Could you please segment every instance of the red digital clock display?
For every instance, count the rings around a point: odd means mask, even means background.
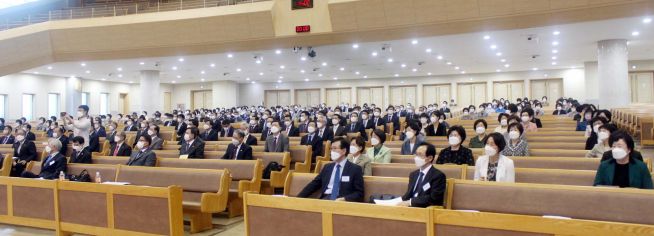
[[[292,0],[292,10],[300,9],[313,8],[313,0]]]
[[[296,26],[296,33],[299,33],[310,32],[310,25],[304,25],[300,26]]]

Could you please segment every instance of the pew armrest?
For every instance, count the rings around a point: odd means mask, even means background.
[[[231,181],[231,176],[228,170],[226,168],[221,178],[219,191],[216,193],[203,193],[201,199],[201,211],[205,213],[217,213],[225,211],[227,207],[228,198],[229,194],[229,188]]]
[[[270,178],[270,183],[271,187],[276,188],[280,188],[284,187],[284,183],[288,172],[288,168],[285,168],[280,171],[271,171]]]
[[[260,182],[258,188],[256,187],[256,183],[252,180],[240,180],[238,186],[238,196],[239,198],[243,198],[245,192],[250,192],[259,193],[260,191]]]

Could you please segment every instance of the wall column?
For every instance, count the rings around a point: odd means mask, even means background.
[[[603,40],[598,42],[598,70],[597,79],[599,90],[599,109],[608,109],[625,106],[630,103],[630,85],[628,77],[628,61],[627,40],[623,39],[613,39],[609,40]]]
[[[81,104],[81,79],[74,77],[70,77],[66,79],[65,95],[66,93],[65,100],[65,110],[68,114],[75,115],[77,111],[77,107]],[[90,108],[89,114],[99,114],[99,108]]]
[[[156,111],[161,111],[162,105],[161,95],[160,90],[160,72],[156,70],[144,70],[140,72],[140,82],[139,86],[140,96],[140,104],[141,104],[139,112],[147,110],[148,114],[152,114]]]

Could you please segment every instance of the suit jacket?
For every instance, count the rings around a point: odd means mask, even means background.
[[[358,122],[354,124],[354,126],[353,128],[351,123],[343,128],[346,130],[346,134],[349,133],[360,133],[360,135],[365,139],[363,140],[368,140],[367,133],[365,132],[365,128],[363,124],[360,122]]]
[[[123,142],[123,144],[118,147],[118,151],[116,155],[115,156],[130,156],[132,152],[132,149],[128,145]],[[114,156],[114,152],[115,154],[116,152],[116,148],[118,144],[116,143],[112,145],[111,146],[111,150],[110,148],[108,156]]]
[[[357,202],[362,202],[364,194],[363,173],[361,167],[346,160],[341,172],[341,178],[339,192],[337,198],[344,197],[346,201]],[[335,163],[328,163],[322,170],[319,175],[314,178],[310,183],[306,185],[298,195],[298,197],[305,198],[309,197],[316,191],[320,190],[320,199],[326,197],[325,192],[332,177],[332,173],[336,165]],[[349,182],[344,180],[349,179]]]
[[[23,160],[29,162],[29,161],[33,161],[37,159],[37,154],[36,147],[33,141],[27,140],[26,137],[23,142],[22,147],[19,142],[14,143],[13,145],[14,153],[14,157],[18,157],[18,160]],[[20,152],[18,152],[18,148],[20,145]]]
[[[149,149],[154,150],[162,150],[163,145],[164,141],[164,140],[159,137],[153,136],[152,139],[152,144],[150,144]]]
[[[188,155],[188,158],[192,158],[203,159],[204,157],[204,152],[205,142],[198,138],[195,138],[192,142],[190,146],[185,142],[181,144],[180,151],[180,155]]]
[[[246,137],[246,141],[245,142],[248,146],[252,146],[257,145],[257,138],[253,136],[248,134]]]
[[[552,114],[553,115],[564,115],[568,113],[564,110],[554,110]]]
[[[270,133],[270,129],[266,128],[264,128],[261,133],[261,141],[266,141],[267,137]]]
[[[290,130],[288,129],[289,127],[284,128],[282,131],[286,136],[291,137],[299,137],[299,133],[300,133],[299,129],[291,125],[290,128]],[[288,132],[288,133],[285,132],[289,131]]]
[[[135,137],[134,141],[135,142],[131,145],[135,147],[138,141],[143,134],[147,134],[148,129],[142,130],[144,129],[139,129],[139,131],[138,129]]]
[[[262,127],[258,124],[254,125],[250,125],[248,129],[248,132],[251,133],[261,133],[262,131]]]
[[[249,145],[245,144],[241,144],[238,150],[237,156],[234,159],[234,155],[236,155],[237,146],[233,144],[229,144],[227,150],[223,156],[222,159],[236,160],[252,160],[252,149]]]
[[[179,141],[180,137],[183,137],[184,133],[185,133],[187,128],[187,124],[186,123],[182,123],[181,125],[176,126],[177,128],[176,127],[177,131],[177,134],[178,139]]]
[[[390,163],[391,161],[391,150],[385,146],[382,145],[382,146],[377,155],[374,155],[374,146],[372,147],[366,148],[366,155],[371,159],[373,163]]]
[[[302,137],[300,145],[308,145],[312,146],[312,157],[315,161],[316,156],[322,155],[323,153],[323,139],[314,132],[314,134],[310,133]],[[311,142],[310,143],[308,139],[312,135],[314,136],[311,138]]]
[[[378,126],[382,126],[382,124],[385,128],[386,120],[384,117],[379,117],[377,118],[373,117],[370,119],[372,123],[372,125],[375,129]],[[386,117],[388,117],[387,115]]]
[[[288,137],[280,133],[277,135],[279,136],[271,135],[266,138],[265,149],[264,147],[264,152],[288,152],[289,148],[289,142]],[[276,145],[277,146],[274,145],[275,139],[277,136],[278,138]]]
[[[164,124],[164,126],[177,126],[178,122],[177,124],[177,121],[173,120],[168,120],[170,121],[165,121]]]
[[[333,132],[333,134],[334,137],[342,136],[346,136],[347,133],[345,129],[342,125],[339,125],[336,129],[335,133],[334,130],[334,126],[328,128]]]
[[[639,160],[630,158],[628,165],[629,173],[629,187],[644,189],[653,189],[654,187],[652,181],[651,175],[645,163]],[[615,159],[611,159],[609,160],[601,162],[596,175],[594,182],[594,186],[601,185],[613,185],[614,177],[615,170],[617,163]]]
[[[94,131],[89,137],[89,142],[88,149],[89,147],[89,152],[99,152],[101,148],[99,142],[99,137]]]
[[[105,128],[101,126],[99,129],[100,130],[96,130],[94,131],[98,137],[106,137],[107,135]]]
[[[115,144],[115,143],[114,139],[117,132],[118,131],[114,131],[109,133],[108,132],[106,139],[107,140],[108,140],[111,145]]]
[[[34,133],[30,131],[30,132],[27,133],[25,139],[32,141],[35,141],[36,138]]]
[[[156,155],[150,148],[147,149],[143,151],[133,152],[128,161],[125,165],[132,166],[155,166],[156,162]]]
[[[125,126],[124,131],[136,131],[139,129],[134,125],[130,126]]]
[[[412,207],[426,207],[434,205],[443,205],[444,194],[446,187],[446,176],[440,171],[432,166],[431,165],[429,170],[420,183],[416,186],[418,180],[420,169],[413,171],[409,176],[409,182],[407,192],[401,197],[405,201],[410,199]],[[417,195],[414,195],[414,187],[417,191]]]
[[[400,126],[399,117],[398,118],[397,114],[393,114],[393,115],[389,117],[389,115],[384,116],[384,125],[387,123],[393,123],[394,130],[399,130]],[[386,127],[385,128],[386,130]]]
[[[46,157],[41,164],[41,171],[38,176],[47,179],[54,179],[58,178],[61,171],[66,172],[67,160],[65,156],[61,153],[57,153],[53,158]]]
[[[642,154],[640,152],[633,150],[632,150],[629,155],[629,158],[633,160],[634,159],[638,160],[642,162],[643,160]],[[603,153],[601,161],[613,160],[612,151],[611,152],[610,150]]]
[[[67,153],[67,147],[69,143],[69,138],[67,136],[63,135],[58,138],[62,145],[61,150],[58,152],[64,155]]]
[[[70,162],[71,163],[88,163],[88,164],[92,163],[92,158],[90,150],[89,152],[89,147],[84,147],[80,152],[76,151],[73,151],[71,155]]]
[[[10,136],[4,136],[1,138],[0,139],[0,144],[13,144],[15,141],[15,137],[12,135],[8,135]]]
[[[374,119],[370,119],[370,118],[366,120],[361,120],[362,125],[363,123],[364,129],[375,129]]]
[[[201,138],[205,141],[218,141],[218,131],[212,128],[212,130],[211,128],[207,134],[206,130],[201,134]]]
[[[219,133],[219,137],[231,137],[233,136],[234,128],[233,128],[230,126],[227,130],[221,129]]]
[[[301,123],[298,127],[299,133],[308,133],[308,122],[305,122]]]
[[[425,130],[427,136],[446,136],[447,132],[447,130],[446,126],[442,123],[436,123],[428,125]],[[433,125],[437,124],[437,129],[438,130],[434,131],[435,126]]]
[[[332,127],[324,127],[321,129],[317,129],[316,132],[322,139],[324,141],[328,141],[326,140],[332,141],[334,136],[333,131],[331,128]],[[321,130],[322,132],[322,137],[321,134]]]
[[[424,138],[422,135],[418,135],[414,144],[413,149],[411,149],[410,143],[410,139],[405,139],[402,145],[401,150],[401,155],[414,155],[417,149],[421,144],[425,142]]]

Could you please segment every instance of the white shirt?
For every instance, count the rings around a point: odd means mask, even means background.
[[[236,148],[235,159],[239,158],[238,157],[238,155],[240,148],[242,144],[243,143],[239,143],[239,144]]]
[[[334,125],[333,128],[333,133],[336,134],[337,132],[337,128],[338,130],[339,125]]]
[[[498,163],[495,176],[496,182],[515,182],[515,173],[513,160],[503,155],[499,155]],[[475,164],[475,169],[474,180],[478,181],[483,177],[487,179],[488,168],[489,162],[489,156],[485,155],[484,156],[480,156],[477,160]]]
[[[342,174],[342,172],[347,161],[347,158],[342,158],[344,159],[340,162],[334,164],[336,164],[333,169],[331,175],[329,183],[326,190],[325,190],[324,194],[331,194],[334,182],[334,178],[336,173],[337,165],[340,165],[340,171],[339,176],[343,177]]]

